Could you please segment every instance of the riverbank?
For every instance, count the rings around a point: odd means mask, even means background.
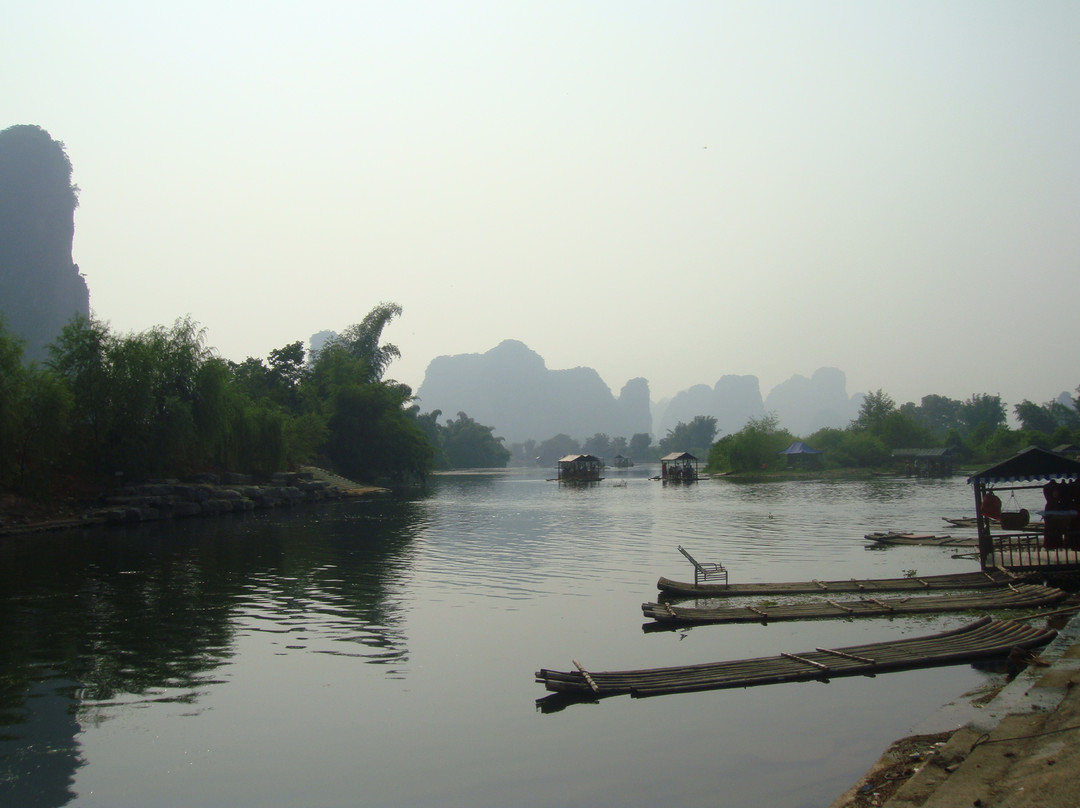
[[[1061,627],[1055,641],[1028,659],[1027,667],[989,699],[973,702],[977,715],[957,730],[936,735],[911,736],[894,743],[868,772],[829,808],[950,808],[968,804],[985,808],[1073,808],[1080,803],[1080,615],[1074,615]]]
[[[357,483],[318,467],[304,467],[297,471],[276,474],[268,481],[256,481],[248,475],[232,474],[217,475],[205,474],[183,481],[165,480],[123,486],[90,502],[69,499],[61,503],[39,503],[7,494],[0,497],[0,536],[68,529],[101,524],[128,524],[186,517],[209,516],[291,506],[298,504],[387,493],[389,489]]]

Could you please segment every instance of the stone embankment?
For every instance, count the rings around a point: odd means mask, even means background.
[[[30,520],[22,524],[0,524],[0,534],[34,532],[98,524],[127,524],[166,519],[239,513],[352,497],[386,491],[372,486],[363,486],[320,469],[309,467],[300,471],[276,474],[270,481],[257,483],[248,475],[228,473],[220,476],[205,474],[186,481],[164,480],[120,487],[76,518]]]
[[[1029,664],[990,701],[980,706],[968,724],[939,736],[919,736],[898,741],[860,781],[829,808],[956,808],[960,806],[980,806],[984,808],[1076,808],[1080,801],[1080,616],[1071,616],[1052,643],[1030,657]]]

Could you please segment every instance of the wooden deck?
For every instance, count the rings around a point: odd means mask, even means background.
[[[541,698],[537,705],[544,711],[558,710],[575,701],[592,701],[613,695],[628,694],[637,698],[668,694],[814,680],[828,680],[845,676],[870,675],[906,669],[966,663],[979,659],[1006,656],[1016,648],[1028,649],[1049,643],[1056,632],[1012,621],[1004,622],[985,617],[958,629],[922,637],[833,649],[820,648],[795,654],[783,653],[777,656],[666,668],[609,672],[591,672],[575,661],[576,670],[567,672],[542,669],[535,674],[536,680],[561,698],[550,701]]]
[[[822,581],[717,584],[680,582],[661,577],[656,585],[667,599],[707,598],[741,596],[764,596],[790,594],[829,593],[888,593],[956,589],[975,589],[1004,586],[1025,581],[1024,575],[1002,570],[988,570],[968,573],[883,579],[857,579]]]
[[[761,604],[712,608],[679,607],[664,603],[643,603],[643,615],[657,622],[645,625],[646,631],[655,628],[668,629],[697,624],[744,623],[762,623],[810,619],[874,617],[996,609],[1026,609],[1052,604],[1065,598],[1068,594],[1059,589],[1031,584],[1021,584],[932,596],[920,595],[883,600],[876,598],[840,601],[817,597],[810,601],[788,604]]]
[[[1006,569],[1018,574],[1033,573],[1080,572],[1080,550],[1071,548],[1067,546],[1048,550],[1045,545],[1045,537],[1041,532],[1029,531],[995,536],[993,540],[993,551],[990,557],[990,563],[1000,569]]]

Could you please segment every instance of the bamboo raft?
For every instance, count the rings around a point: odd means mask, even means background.
[[[764,596],[790,594],[861,592],[901,592],[955,589],[974,589],[998,587],[1025,581],[1025,577],[1000,570],[989,570],[966,573],[884,579],[857,579],[826,581],[728,584],[698,584],[674,581],[661,576],[656,587],[666,595],[686,598],[725,597],[749,595]]]
[[[1056,588],[1022,583],[994,589],[932,596],[920,595],[897,599],[883,600],[875,598],[841,601],[816,599],[812,602],[779,605],[727,606],[719,608],[682,608],[663,603],[642,603],[643,614],[657,622],[645,626],[645,630],[695,624],[774,622],[807,619],[873,617],[995,609],[1027,609],[1052,604],[1065,598],[1068,593]]]
[[[867,534],[865,538],[879,544],[900,545],[936,546],[945,547],[975,547],[979,544],[976,536],[956,537],[946,535],[924,534],[897,532],[880,532]]]
[[[949,517],[942,517],[942,519],[954,527],[974,529],[978,529],[978,520],[974,517],[955,518]],[[1044,522],[1033,520],[1025,526],[1027,529],[1040,530],[1044,529]],[[991,530],[1000,530],[1004,529],[998,521],[991,520],[989,523]]]
[[[809,652],[686,666],[615,672],[590,672],[575,660],[576,671],[563,672],[542,669],[535,674],[537,681],[564,699],[569,696],[590,701],[625,693],[637,698],[668,694],[814,680],[828,681],[833,678],[881,673],[908,669],[965,663],[984,658],[1008,656],[1015,648],[1028,649],[1049,643],[1057,633],[1052,630],[1041,629],[1012,621],[998,621],[985,617],[963,627],[929,636],[834,649],[818,648]]]

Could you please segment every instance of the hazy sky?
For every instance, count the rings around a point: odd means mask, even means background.
[[[92,310],[119,332],[137,331],[190,314],[224,357],[239,360],[358,321],[379,301],[399,302],[405,311],[383,334],[403,352],[387,375],[419,388],[428,363],[439,354],[483,353],[508,337],[523,341],[553,368],[593,366],[616,393],[630,377],[647,377],[655,400],[726,374],[756,374],[765,393],[788,377],[831,365],[846,371],[849,392],[883,389],[900,403],[932,392],[960,399],[984,392],[1041,402],[1080,385],[1080,340],[1073,332],[1080,299],[1080,2],[513,2],[17,2],[6,2],[0,32],[0,126],[35,123],[66,144],[81,191],[73,256],[90,284]]]

